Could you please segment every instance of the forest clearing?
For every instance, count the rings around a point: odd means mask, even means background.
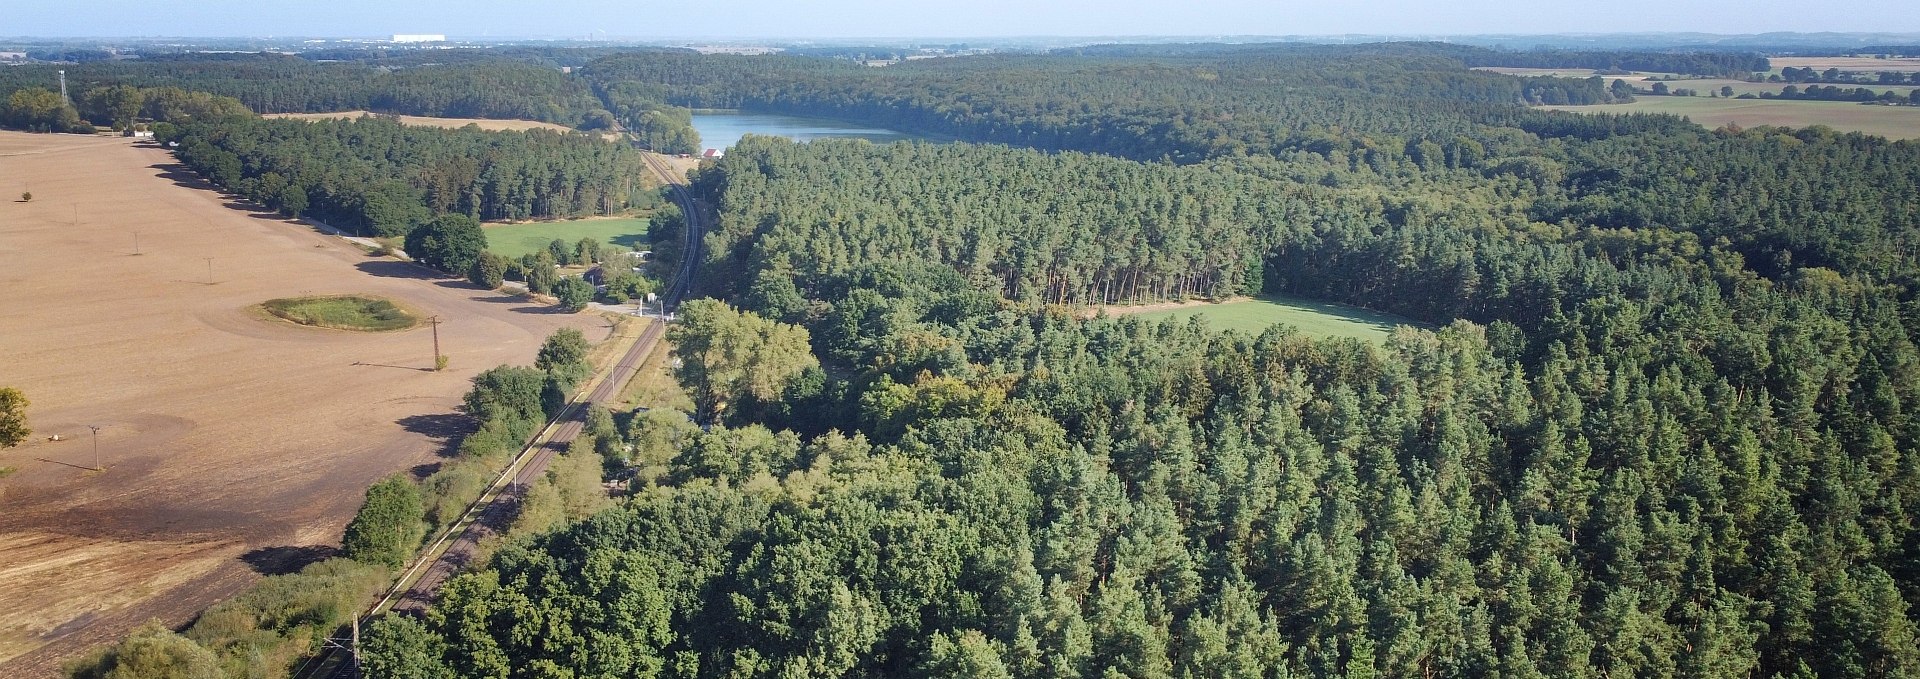
[[[360,110],[352,111],[320,113],[292,113],[266,114],[261,117],[307,120],[353,119],[362,117],[384,115],[395,118],[407,125],[427,126],[447,128],[459,128],[473,124],[486,131],[522,131],[542,129],[565,133],[573,130],[565,126],[546,122],[522,120],[503,120],[468,118],[455,118],[381,114]]]
[[[1346,305],[1322,302],[1283,295],[1263,295],[1257,298],[1243,298],[1216,304],[1207,303],[1182,305],[1168,309],[1145,310],[1136,314],[1129,314],[1126,307],[1106,307],[1109,316],[1136,315],[1143,320],[1187,319],[1196,316],[1204,317],[1210,327],[1219,330],[1233,330],[1255,336],[1277,323],[1292,326],[1304,335],[1322,338],[1349,338],[1382,343],[1398,325],[1421,325],[1405,318]]]
[[[1642,97],[1632,103],[1542,107],[1547,109],[1585,113],[1664,113],[1684,116],[1705,127],[1716,128],[1732,123],[1744,128],[1767,125],[1794,127],[1824,125],[1843,132],[1861,132],[1896,140],[1920,138],[1920,107],[1873,105],[1850,102],[1818,101],[1794,101],[1667,96],[1663,97]]]
[[[559,326],[581,327],[594,339],[604,334],[596,317],[565,315],[452,280],[429,280],[423,268],[367,256],[354,246],[215,193],[161,149],[113,138],[0,132],[0,187],[33,200],[0,202],[0,267],[14,296],[0,322],[7,382],[33,399],[27,415],[36,436],[0,454],[0,465],[19,468],[0,483],[0,567],[12,593],[0,618],[0,676],[50,676],[65,658],[155,618],[174,626],[267,573],[285,572],[331,552],[367,485],[385,475],[435,463],[448,440],[467,425],[455,409],[473,374],[501,363],[528,363],[542,339]],[[265,318],[252,307],[271,298],[338,293],[376,294],[442,319],[438,334],[451,369],[432,373],[432,340],[426,327],[388,333],[352,333],[304,327]],[[99,426],[97,472],[90,425]]]
[[[603,244],[629,248],[645,249],[644,245],[649,219],[645,217],[626,217],[622,218],[597,218],[517,223],[492,223],[484,225],[489,250],[497,254],[512,258],[547,249],[552,241],[558,239],[571,246],[583,238],[592,238]]]

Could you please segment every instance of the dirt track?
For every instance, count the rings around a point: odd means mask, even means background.
[[[0,482],[0,645],[0,677],[52,676],[61,661],[153,617],[174,625],[267,572],[288,571],[327,553],[370,483],[387,474],[432,465],[466,421],[453,412],[472,374],[497,364],[529,362],[543,336],[567,324],[600,338],[607,323],[595,316],[550,314],[548,308],[448,280],[430,280],[413,266],[369,257],[341,241],[230,201],[179,170],[166,152],[118,139],[0,133],[0,364],[0,385],[21,388],[33,402],[28,415],[36,434],[27,444],[0,452],[0,465],[20,469]],[[380,294],[442,318],[441,341],[453,364],[447,372],[432,373],[429,329],[367,334],[306,328],[260,318],[248,307],[272,297],[349,292]],[[94,472],[89,424],[98,425],[103,472]],[[16,202],[25,189],[34,193],[33,202]]]

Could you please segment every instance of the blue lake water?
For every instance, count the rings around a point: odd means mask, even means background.
[[[880,143],[909,139],[915,137],[896,131],[870,127],[838,120],[754,112],[697,112],[692,115],[692,125],[701,137],[701,147],[723,149],[731,147],[747,134],[779,136],[801,141],[831,138],[858,138]]]

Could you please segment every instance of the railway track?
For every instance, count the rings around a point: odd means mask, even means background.
[[[584,398],[579,398],[551,420],[458,519],[430,545],[377,604],[356,622],[364,624],[378,615],[394,610],[420,610],[429,605],[438,586],[470,564],[482,539],[503,528],[513,515],[525,488],[542,477],[553,456],[564,451],[583,430],[588,407],[614,399],[663,338],[668,315],[649,325]],[[682,262],[664,300],[666,309],[675,309],[690,291],[702,236],[701,217],[684,177],[653,153],[643,153],[644,162],[669,186],[684,215],[686,227]],[[297,679],[348,679],[358,676],[358,668],[347,645],[336,644],[298,666],[291,675]]]

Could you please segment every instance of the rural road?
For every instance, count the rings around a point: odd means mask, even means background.
[[[482,540],[503,530],[512,520],[525,488],[541,478],[554,455],[565,451],[583,429],[588,406],[613,401],[665,335],[664,319],[650,324],[588,394],[554,419],[516,459],[455,525],[422,552],[422,560],[401,577],[391,592],[370,610],[368,618],[389,610],[419,611],[431,604],[438,586],[471,564]],[[644,155],[650,169],[669,185],[686,218],[685,257],[665,300],[666,308],[675,309],[690,291],[704,228],[685,178],[652,153]],[[341,655],[330,650],[295,669],[294,677],[354,677],[356,669]]]

